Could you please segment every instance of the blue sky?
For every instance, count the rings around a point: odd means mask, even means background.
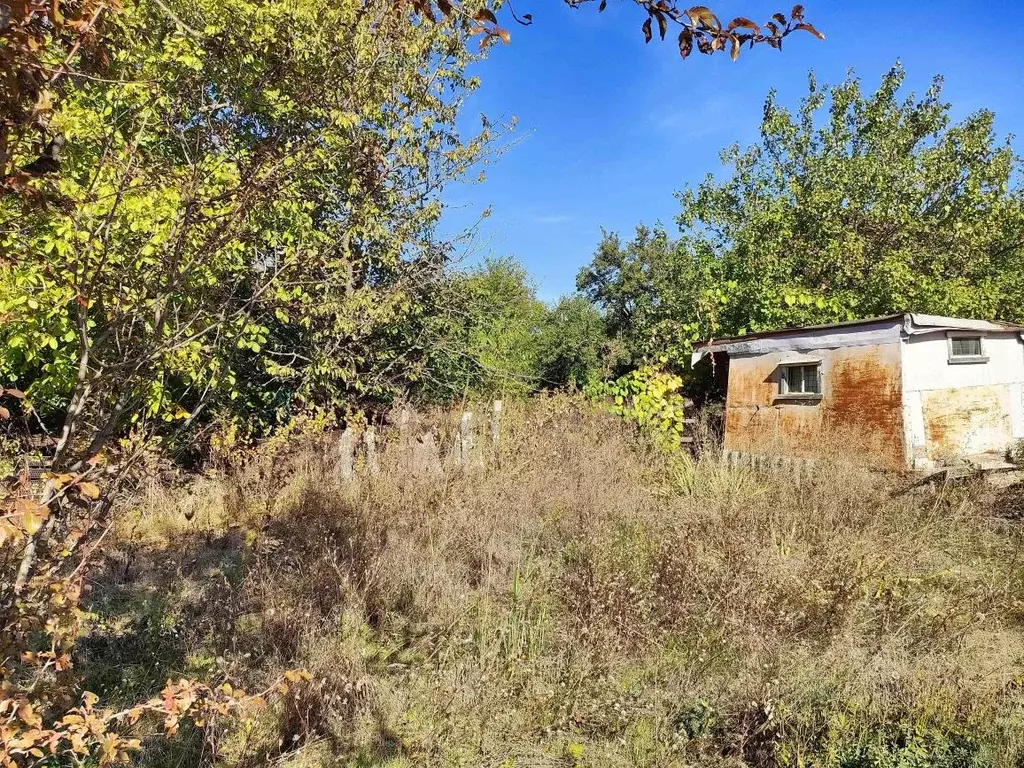
[[[944,96],[958,119],[983,106],[996,112],[998,132],[1024,135],[1024,64],[1017,41],[1024,24],[1024,3],[905,2],[805,0],[806,18],[828,36],[823,43],[802,32],[789,37],[781,54],[764,46],[744,52],[736,63],[724,55],[680,59],[673,39],[645,45],[639,28],[643,18],[630,0],[611,0],[605,13],[598,15],[595,3],[573,11],[560,0],[514,0],[517,13],[532,13],[535,25],[523,29],[504,16],[512,34],[511,46],[495,46],[487,59],[474,67],[483,84],[467,106],[470,117],[484,112],[493,120],[517,117],[514,145],[489,168],[484,183],[451,185],[445,193],[444,231],[451,235],[473,224],[486,207],[492,209],[465,258],[512,255],[524,264],[536,280],[540,297],[550,301],[574,290],[576,271],[590,260],[602,227],[629,236],[637,223],[661,221],[672,228],[677,206],[673,193],[721,168],[718,151],[736,141],[744,145],[756,141],[765,95],[774,87],[784,103],[795,104],[806,90],[806,72],[813,69],[820,82],[838,82],[851,66],[872,91],[885,71],[899,58],[907,71],[907,88],[922,93],[935,73],[945,75]],[[759,0],[717,0],[709,5],[724,19],[744,14],[760,22],[792,4]]]

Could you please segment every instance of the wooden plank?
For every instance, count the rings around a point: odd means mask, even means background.
[[[494,400],[492,406],[491,436],[492,440],[492,450],[497,454],[500,442],[500,421],[504,403],[500,400]]]
[[[892,492],[891,496],[898,496],[925,485],[940,482],[945,485],[951,481],[974,477],[979,478],[992,474],[996,474],[1019,471],[1019,467],[1005,462],[997,465],[981,466],[957,466],[943,467],[930,472],[906,485]]]

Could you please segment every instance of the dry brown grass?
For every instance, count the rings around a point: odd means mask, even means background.
[[[697,463],[647,452],[618,423],[571,399],[555,398],[513,407],[507,415],[500,470],[412,475],[396,448],[385,449],[381,475],[342,487],[322,443],[249,457],[228,472],[172,486],[145,485],[121,517],[117,549],[95,594],[100,623],[84,660],[100,683],[117,692],[122,671],[137,689],[178,671],[256,687],[286,667],[305,666],[314,678],[297,707],[260,713],[251,723],[148,753],[148,764],[413,766],[832,765],[852,766],[1017,765],[1023,758],[1021,677],[1024,665],[1024,588],[1020,523],[992,515],[992,499],[982,487],[892,498],[883,477],[834,460],[821,467],[813,481],[796,486],[787,477],[726,470],[708,450]]]

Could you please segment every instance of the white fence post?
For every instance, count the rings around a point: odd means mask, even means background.
[[[343,481],[351,480],[354,473],[354,443],[352,431],[347,426],[340,436],[338,447],[339,454],[338,467],[338,473]]]
[[[468,467],[473,443],[472,424],[472,412],[466,410],[462,415],[460,423],[460,431],[459,450],[460,462],[463,467]]]
[[[500,454],[501,416],[503,408],[503,404],[501,400],[495,400],[492,407],[491,430],[492,456],[495,463],[500,463]]]

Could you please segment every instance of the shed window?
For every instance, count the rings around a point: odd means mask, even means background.
[[[949,336],[949,363],[985,363],[988,359],[984,353],[982,336],[958,335]]]
[[[795,396],[799,395],[810,396],[820,396],[822,391],[818,364],[809,364],[807,365],[789,365],[783,367],[780,390],[783,395]]]

